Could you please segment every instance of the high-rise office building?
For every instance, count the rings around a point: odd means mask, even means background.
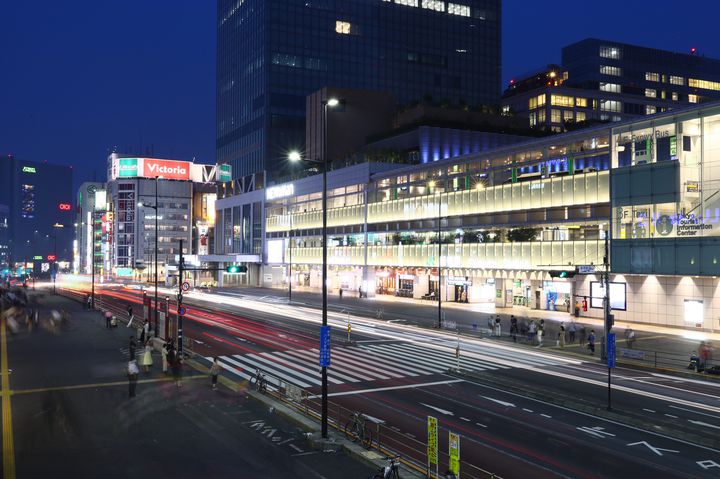
[[[216,143],[218,163],[231,163],[234,176],[239,177],[266,170],[271,179],[287,173],[287,152],[304,148],[306,95],[323,87],[356,88],[389,91],[401,105],[429,98],[474,106],[499,104],[501,1],[497,0],[458,0],[451,2],[436,0],[219,0],[218,7],[217,127]]]

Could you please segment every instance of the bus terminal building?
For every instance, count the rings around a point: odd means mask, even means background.
[[[328,172],[328,254],[330,291],[387,295],[424,300],[437,300],[438,291],[444,301],[485,303],[490,311],[497,309],[517,314],[537,308],[572,315],[579,304],[579,316],[602,317],[602,273],[606,239],[609,243],[610,299],[616,320],[700,330],[720,330],[720,103],[709,104],[527,141],[483,152],[415,165],[364,163]],[[267,187],[259,181],[255,188],[237,188],[239,179],[219,185],[216,221],[216,253],[229,256],[255,252],[257,260],[242,277],[219,272],[221,285],[246,284],[269,287],[320,289],[322,264],[322,175],[313,176]]]

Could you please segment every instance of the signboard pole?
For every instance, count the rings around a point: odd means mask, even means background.
[[[612,411],[611,394],[611,371],[614,364],[611,365],[610,352],[611,349],[610,344],[612,334],[612,348],[613,352],[612,363],[614,363],[614,334],[611,332],[613,324],[613,318],[611,311],[609,289],[609,239],[610,231],[606,231],[605,238],[605,253],[603,258],[604,268],[603,283],[604,281],[604,299],[603,303],[604,309],[604,327],[605,339],[604,343],[605,351],[605,356],[607,359],[608,372],[607,403],[607,410]]]
[[[428,468],[428,473],[429,477],[431,472],[433,463],[435,466],[435,477],[438,477],[439,469],[438,462],[438,425],[437,418],[428,415],[428,437],[427,446]]]
[[[460,437],[458,434],[450,432],[449,435],[449,471],[454,474],[454,477],[459,478],[460,476]]]
[[[179,262],[178,266],[179,274],[178,285],[177,308],[177,347],[179,357],[182,358],[183,350],[183,325],[182,327],[183,318],[180,312],[182,304],[182,297],[183,269],[184,265],[183,250],[183,240],[179,239]]]

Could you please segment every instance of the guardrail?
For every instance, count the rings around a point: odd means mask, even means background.
[[[369,449],[373,449],[384,455],[401,457],[401,461],[408,467],[428,477],[436,477],[433,470],[428,470],[427,444],[419,440],[386,421],[362,414],[365,420],[365,427],[369,428],[372,439]],[[321,420],[321,396],[286,381],[262,370],[267,382],[267,393],[280,400],[307,416],[317,420]],[[342,434],[346,434],[345,430],[348,423],[354,420],[355,411],[349,409],[336,402],[328,401],[328,424]],[[440,478],[451,477],[444,474],[448,470],[449,452],[441,447],[448,444],[448,428],[438,427],[438,467]],[[497,475],[461,459],[459,479],[502,479]],[[422,431],[427,430],[427,422],[416,419],[410,419]]]

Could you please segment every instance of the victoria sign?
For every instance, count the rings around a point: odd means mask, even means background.
[[[144,158],[143,165],[143,176],[152,178],[159,177],[164,179],[185,180],[190,180],[190,163],[186,162],[169,160],[163,160]]]

